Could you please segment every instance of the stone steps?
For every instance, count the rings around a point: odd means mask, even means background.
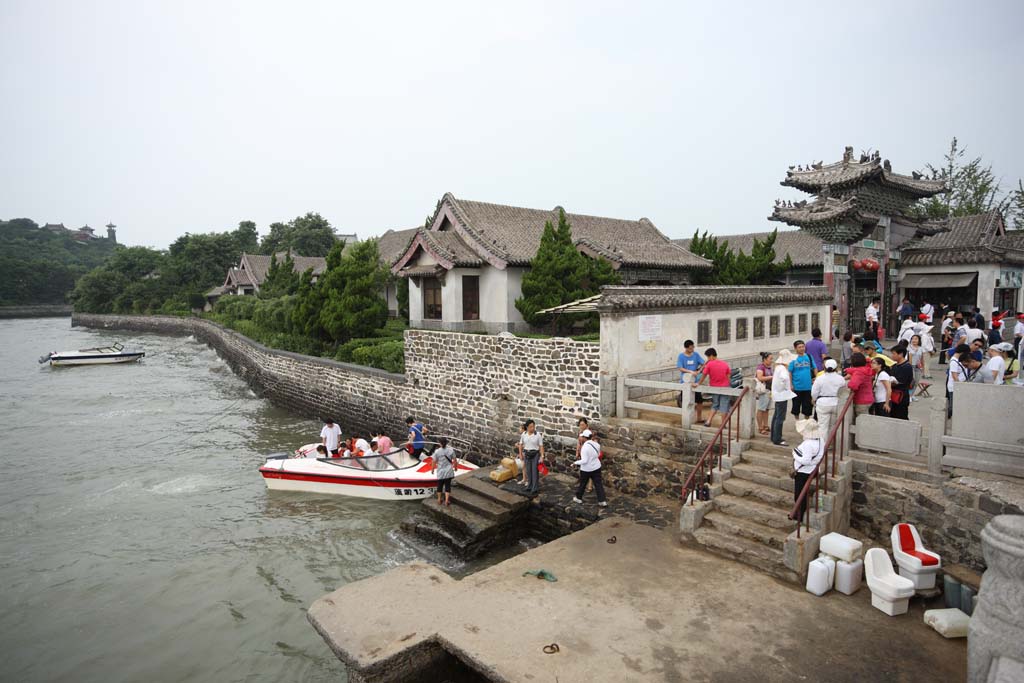
[[[423,501],[423,508],[429,512],[439,521],[455,529],[462,534],[474,540],[484,537],[499,524],[495,521],[484,516],[467,507],[460,506],[454,496],[450,507],[438,503],[436,497],[431,496]]]
[[[771,527],[751,520],[735,516],[717,509],[704,515],[703,524],[733,536],[747,539],[777,550],[781,553],[786,538],[790,531]]]
[[[774,469],[779,470],[788,476],[788,472],[794,462],[791,453],[784,454],[774,453],[769,453],[758,450],[749,450],[743,452],[741,458],[742,462],[768,469]]]
[[[791,509],[793,504],[792,484],[787,492],[776,488],[764,486],[754,482],[733,477],[724,481],[723,486],[724,493],[730,496],[743,498],[756,501],[780,509]]]
[[[515,507],[506,505],[482,494],[473,488],[456,484],[453,488],[451,499],[452,507],[464,508],[480,516],[498,523],[502,523],[510,520],[516,510],[520,509],[529,503],[525,500],[516,501]]]
[[[470,476],[457,479],[454,483],[456,487],[469,490],[478,495],[488,499],[511,510],[518,510],[528,505],[528,501],[521,496],[502,489],[489,479],[490,468],[479,470]]]
[[[702,526],[696,530],[693,536],[696,544],[717,555],[738,561],[792,583],[800,583],[800,578],[796,573],[785,567],[782,550],[743,537],[739,537],[717,529]]]
[[[714,499],[715,510],[730,516],[754,522],[775,529],[785,529],[787,533],[795,528],[795,523],[788,519],[792,501],[787,505],[774,505],[734,495],[724,495]]]

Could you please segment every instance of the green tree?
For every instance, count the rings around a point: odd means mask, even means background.
[[[393,276],[396,282],[396,297],[397,301],[399,318],[403,319],[407,324],[409,320],[409,279],[405,277],[401,277]]]
[[[259,249],[262,253],[267,254],[291,250],[301,256],[326,256],[338,240],[330,223],[318,213],[310,212],[287,223],[274,222],[269,226],[269,233],[264,237]]]
[[[332,269],[330,260],[320,285],[323,289],[324,303],[320,313],[320,323],[333,342],[343,342],[351,338],[366,337],[384,326],[387,321],[387,304],[381,292],[387,278],[387,271],[381,266],[377,241],[372,239],[357,243],[339,258],[333,260],[338,264]],[[330,252],[334,256],[339,247],[343,248],[343,242]]]
[[[777,237],[777,229],[763,239],[755,239],[749,255],[742,251],[736,252],[729,246],[728,240],[720,241],[706,231],[702,234],[698,231],[691,240],[688,250],[711,261],[713,265],[712,269],[697,275],[698,284],[727,285],[763,285],[772,284],[783,273],[794,266],[788,253],[782,264],[775,264],[776,252],[774,248]]]
[[[239,222],[238,226],[232,234],[236,243],[236,248],[239,253],[257,253],[259,248],[259,236],[257,230],[256,225],[253,221],[245,220]]]
[[[564,211],[560,211],[557,228],[550,221],[546,222],[537,253],[531,261],[531,267],[523,276],[521,297],[514,304],[529,324],[539,326],[550,318],[546,315],[538,315],[539,311],[599,293],[602,286],[619,282],[619,278],[609,263],[600,259],[592,259],[580,253],[573,242],[570,225]],[[558,315],[551,323],[556,331],[565,332],[587,318],[585,314]]]
[[[930,171],[932,178],[944,180],[949,188],[949,192],[919,201],[909,212],[919,218],[942,219],[983,213],[995,208],[1005,212],[1012,199],[1002,191],[999,180],[989,165],[985,164],[981,156],[968,159],[966,148],[960,147],[958,139],[954,136],[940,166],[929,164],[925,167]]]
[[[285,258],[279,262],[276,254],[271,254],[271,263],[265,281],[261,286],[259,295],[261,299],[269,299],[297,293],[300,283],[300,274],[295,271],[294,260],[291,253],[287,252]]]
[[[309,338],[320,341],[328,339],[327,334],[321,325],[319,315],[324,301],[323,292],[318,283],[314,283],[311,269],[302,274],[296,294],[296,301],[291,313],[293,330]],[[330,253],[327,260],[329,269],[332,260]]]
[[[128,284],[128,280],[121,274],[113,270],[102,268],[98,268],[83,276],[78,282],[70,297],[76,310],[94,313],[109,313],[114,312],[114,302],[122,292]]]

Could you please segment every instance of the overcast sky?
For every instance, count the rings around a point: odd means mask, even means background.
[[[165,247],[180,233],[230,229],[246,218],[260,227],[310,211],[321,212],[339,231],[368,236],[421,224],[445,191],[469,199],[624,218],[648,217],[669,237],[688,237],[698,228],[722,234],[768,229],[774,198],[800,195],[778,185],[789,164],[839,160],[845,145],[878,150],[902,173],[939,161],[952,136],[992,164],[1008,186],[1024,175],[1024,2],[734,2],[628,2],[253,2],[0,0],[0,218],[22,217],[74,226],[117,223],[121,242]]]

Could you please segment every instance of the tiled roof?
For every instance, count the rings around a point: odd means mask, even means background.
[[[465,232],[466,242],[478,253],[512,265],[528,265],[536,254],[546,221],[557,225],[560,208],[546,210],[524,208],[459,199],[447,192],[442,200],[442,207],[448,205]],[[711,263],[670,242],[648,219],[628,220],[566,213],[575,241],[620,265],[676,269],[711,268]],[[439,228],[439,221],[435,220],[432,230]]]
[[[823,262],[822,240],[803,230],[780,230],[777,234],[775,245],[776,256],[774,263],[778,265],[783,263],[787,255],[791,258],[793,265],[798,267],[807,266],[814,266],[821,267]],[[728,241],[729,246],[736,252],[741,251],[749,255],[753,248],[754,240],[765,240],[771,232],[760,232],[731,235],[724,235],[718,236],[719,242]],[[673,241],[684,248],[689,249],[691,239],[678,239]]]
[[[790,168],[781,184],[812,193],[817,193],[827,186],[833,191],[851,189],[875,179],[883,185],[901,190],[919,198],[929,197],[945,191],[947,187],[944,181],[924,178],[920,173],[909,176],[892,172],[888,160],[883,161],[878,153],[872,156],[862,156],[856,162],[852,157],[852,148],[847,146],[843,161],[827,164],[813,164],[807,167]]]
[[[416,233],[419,228],[413,228],[402,230],[389,230],[378,238],[378,249],[381,260],[386,266],[391,266],[404,254]]]
[[[826,287],[762,286],[609,286],[603,288],[598,310],[656,309],[701,306],[728,306],[733,305],[770,307],[781,304],[805,303],[810,304],[831,302],[831,297]]]
[[[243,254],[242,259],[251,280],[256,285],[262,284],[266,279],[267,273],[271,264],[271,255]],[[326,259],[322,257],[310,257],[293,255],[294,271],[301,274],[312,267],[314,275],[319,275],[323,273],[326,267]],[[278,263],[282,263],[287,257],[287,252],[278,252],[276,256]]]
[[[205,297],[216,297],[221,296],[225,294],[230,291],[229,287],[225,285],[215,287],[205,293]]]
[[[458,233],[450,231],[432,231],[421,229],[417,232],[430,251],[456,267],[478,267],[483,265],[483,261],[477,253],[462,238]]]
[[[920,240],[915,247],[903,251],[902,265],[926,265],[994,263],[1024,264],[1024,231],[1006,231],[1001,213],[996,208],[988,212],[949,219],[949,230]]]

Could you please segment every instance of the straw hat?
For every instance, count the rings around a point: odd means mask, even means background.
[[[793,361],[797,358],[795,354],[788,349],[781,349],[776,355],[775,365],[781,364],[786,365]]]
[[[814,418],[810,418],[803,420],[798,420],[796,423],[796,428],[797,432],[806,439],[813,439],[822,438],[823,436],[820,432],[818,423]]]

